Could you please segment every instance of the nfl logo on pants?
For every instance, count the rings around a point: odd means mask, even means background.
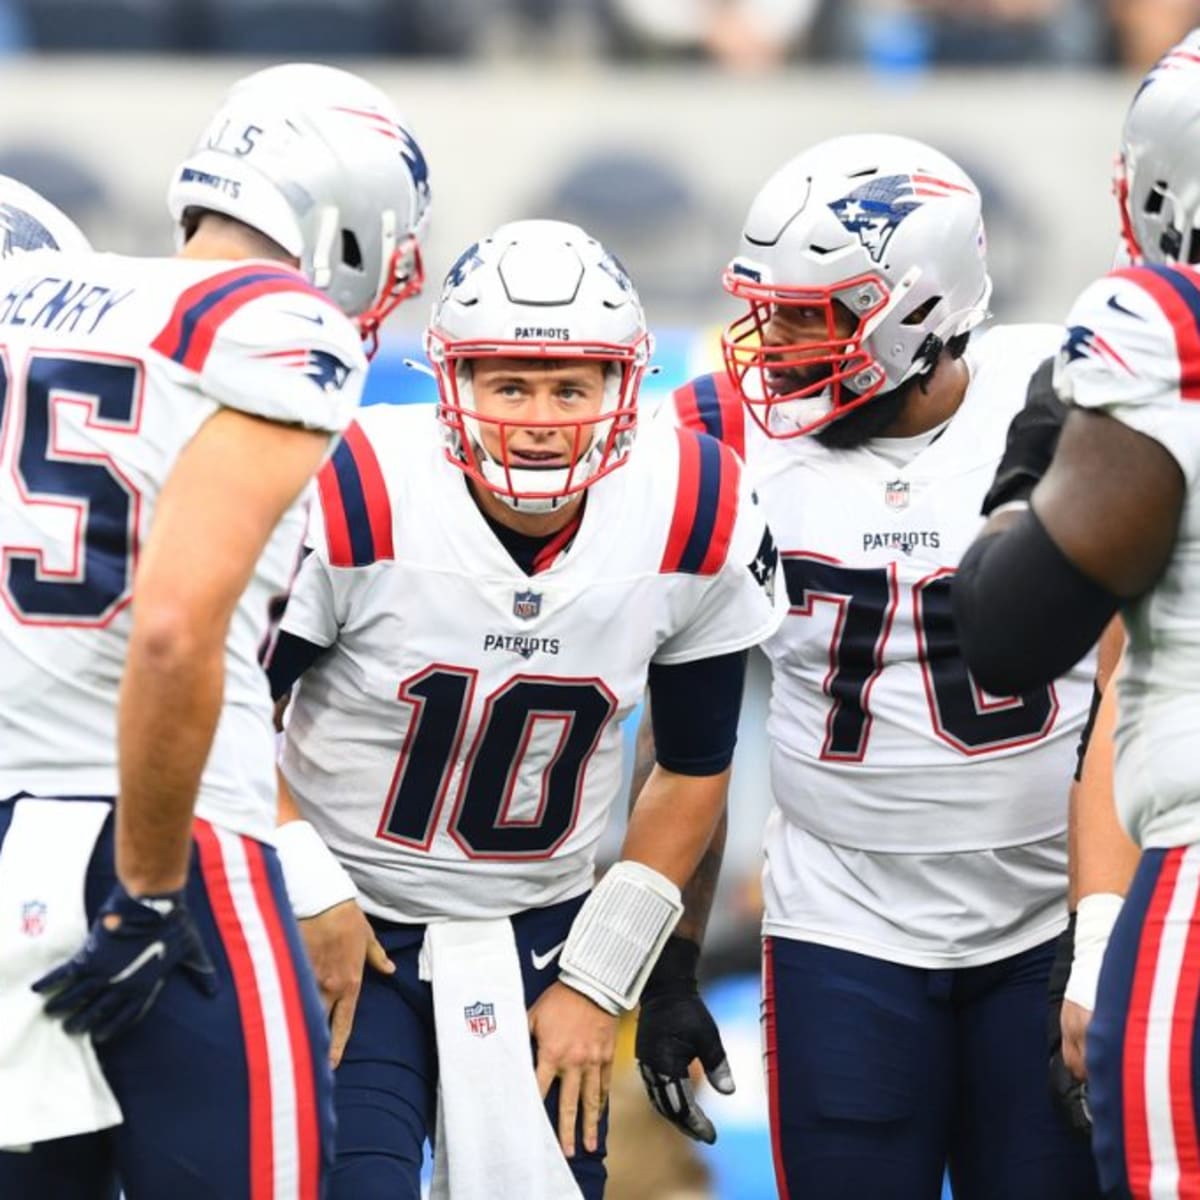
[[[494,1005],[490,1003],[478,1002],[464,1007],[464,1018],[468,1031],[477,1037],[484,1038],[495,1032],[497,1028],[494,1012]]]

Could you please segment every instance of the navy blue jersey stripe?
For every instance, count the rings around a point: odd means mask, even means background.
[[[722,460],[720,444],[709,437],[702,436],[697,438],[699,449],[699,486],[693,523],[677,569],[685,573],[699,573],[713,536],[719,503]]]
[[[197,326],[206,313],[228,296],[242,289],[265,281],[291,277],[287,273],[276,270],[269,270],[239,277],[209,293],[186,310],[180,321],[181,329],[179,343],[170,356],[179,363],[184,363],[189,346]]]
[[[719,441],[723,441],[723,416],[714,375],[706,375],[694,381],[696,407],[706,433]]]
[[[338,483],[350,541],[353,565],[358,566],[367,565],[375,561],[375,552],[364,488],[357,463],[352,450],[346,440],[342,440],[332,456],[332,462]]]

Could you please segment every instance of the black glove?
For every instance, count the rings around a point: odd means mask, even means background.
[[[736,1089],[716,1024],[699,994],[696,974],[700,948],[694,941],[673,935],[667,942],[643,990],[635,1046],[640,1072],[653,1108],[687,1135],[711,1145],[716,1139],[716,1130],[695,1099],[689,1073],[690,1063],[698,1057],[709,1081],[720,1094],[730,1094]]]
[[[1027,390],[1025,405],[1017,412],[1009,426],[1005,449],[990,488],[984,499],[981,511],[985,517],[1004,504],[1027,499],[1050,466],[1069,407],[1057,395],[1052,387],[1053,358],[1049,358],[1040,365],[1031,377]]]
[[[1072,912],[1067,926],[1057,941],[1055,958],[1049,975],[1046,1036],[1049,1053],[1049,1085],[1054,1105],[1072,1131],[1090,1140],[1092,1125],[1086,1082],[1075,1078],[1065,1064],[1062,1051],[1061,1012],[1066,987],[1073,959],[1076,916]]]
[[[105,1042],[135,1024],[150,1010],[170,972],[178,966],[202,993],[213,996],[217,989],[215,971],[186,906],[183,890],[158,896],[132,897],[119,882],[100,910],[81,949],[66,963],[35,981],[32,990],[47,997],[44,1008],[48,1015],[63,1017],[67,1033],[89,1033],[96,1042]]]

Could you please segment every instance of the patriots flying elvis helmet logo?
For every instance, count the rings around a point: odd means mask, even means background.
[[[0,203],[0,259],[6,258],[17,252],[26,252],[41,249],[59,250],[58,242],[47,228],[29,213],[13,205]]]
[[[971,188],[924,174],[903,174],[877,177],[857,187],[845,196],[829,204],[830,209],[848,232],[856,234],[874,261],[879,262],[893,234],[903,220],[929,199],[946,198],[956,193],[971,194]]]
[[[272,352],[259,356],[268,359],[278,360],[283,367],[308,376],[323,392],[341,391],[352,368],[331,352],[312,348],[299,349]]]

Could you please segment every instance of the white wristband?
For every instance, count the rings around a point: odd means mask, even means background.
[[[1063,997],[1091,1012],[1095,1009],[1098,979],[1105,951],[1111,932],[1123,905],[1123,897],[1113,893],[1097,893],[1081,897],[1077,908],[1073,962]]]
[[[572,925],[560,959],[559,980],[585,995],[613,1015],[635,1008],[648,976],[683,910],[680,889],[658,871],[633,860],[622,860],[611,867],[582,906]]]
[[[308,821],[294,820],[278,827],[275,832],[275,843],[293,912],[299,919],[314,916],[344,901],[357,898],[357,891],[351,878]]]

